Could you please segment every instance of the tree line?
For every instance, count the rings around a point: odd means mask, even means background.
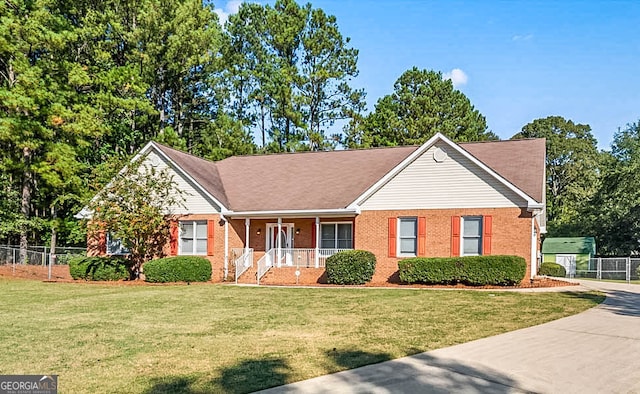
[[[309,4],[302,5],[293,0],[277,0],[273,6],[245,2],[223,27],[210,4],[197,0],[26,1],[10,0],[0,3],[0,240],[7,244],[84,244],[87,231],[73,217],[145,143],[154,140],[214,161],[233,155],[420,144],[439,131],[456,141],[475,141],[499,139],[488,129],[483,115],[438,71],[413,68],[403,73],[395,83],[393,92],[379,99],[370,113],[365,113],[365,91],[352,86],[357,73],[358,50],[341,33],[336,18]],[[637,133],[636,123],[617,134],[611,152],[598,152],[590,127],[554,117],[535,121],[524,127],[517,137],[547,137],[549,155],[547,163],[550,234],[596,234],[605,250],[618,253],[637,250],[638,231],[626,226],[628,243],[623,246],[617,226],[634,223],[628,201],[638,193],[632,186],[621,190],[620,178],[635,176]]]

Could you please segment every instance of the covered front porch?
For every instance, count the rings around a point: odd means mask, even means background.
[[[293,216],[229,218],[229,224],[244,246],[231,248],[229,259],[236,284],[240,278],[246,283],[255,281],[258,285],[266,274],[272,270],[285,269],[295,273],[297,279],[305,269],[324,270],[327,258],[340,251],[353,249],[355,213],[349,216],[343,214],[339,216],[331,215],[308,217]]]

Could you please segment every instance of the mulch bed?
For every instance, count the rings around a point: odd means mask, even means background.
[[[468,286],[463,284],[451,285],[435,285],[413,284],[410,285],[397,283],[390,283],[378,284],[375,283],[364,285],[368,287],[401,287],[424,288],[460,289],[515,289],[538,288],[563,287],[568,286],[576,286],[580,284],[576,283],[568,282],[562,280],[543,277],[536,278],[532,281],[524,282],[515,286]]]
[[[14,278],[38,280],[48,280],[48,267],[41,265],[28,265],[16,264],[15,266],[12,264],[0,265],[0,276],[10,278]],[[51,280],[62,281],[66,280],[73,281],[72,277],[70,275],[68,265],[53,265],[52,270]]]
[[[125,281],[103,282],[76,281],[72,279],[69,273],[69,267],[66,265],[56,265],[52,267],[52,273],[51,280],[48,279],[48,267],[40,265],[24,265],[16,264],[15,267],[11,264],[0,265],[0,276],[7,278],[25,279],[56,282],[87,283],[119,285],[150,286],[173,285],[171,284],[154,284],[142,281]],[[542,277],[521,284],[517,286],[466,286],[461,284],[455,285],[431,285],[413,284],[409,285],[397,283],[369,283],[363,287],[410,288],[431,288],[454,289],[511,289],[534,288],[547,288],[554,287],[575,286],[579,284],[572,283],[557,279]],[[315,284],[311,286],[324,287],[343,287],[324,284]]]

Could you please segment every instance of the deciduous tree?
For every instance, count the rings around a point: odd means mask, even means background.
[[[90,234],[95,236],[101,232],[106,231],[113,237],[120,240],[130,253],[132,277],[137,278],[143,263],[155,257],[164,257],[164,248],[170,240],[170,223],[168,219],[172,217],[174,209],[184,206],[184,197],[167,168],[160,170],[139,160],[130,164],[109,183],[89,204],[88,208],[92,215],[89,225]]]
[[[592,133],[589,125],[575,123],[558,116],[552,116],[545,118],[537,119],[523,127],[521,132],[514,135],[511,139],[524,138],[546,138],[546,191],[548,227],[549,236],[585,235],[579,233],[580,212],[583,206],[595,193],[598,183],[598,168],[599,156],[597,148],[597,142]]]

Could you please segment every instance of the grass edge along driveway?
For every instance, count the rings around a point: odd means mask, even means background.
[[[444,347],[539,324],[581,312],[603,301],[601,293],[534,293],[351,288],[278,288],[211,285],[134,286],[50,283],[0,278],[0,341],[4,350],[0,353],[0,374],[58,374],[60,393],[122,392],[139,393],[206,393],[213,392],[244,393]]]

